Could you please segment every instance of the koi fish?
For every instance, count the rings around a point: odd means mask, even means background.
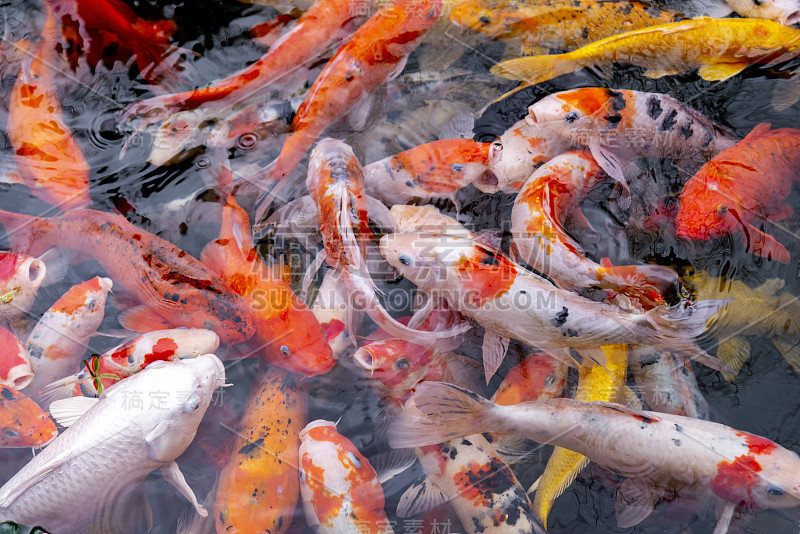
[[[601,346],[607,358],[605,368],[588,359],[584,360],[580,368],[575,400],[587,402],[598,401],[619,402],[623,400],[628,360],[628,347],[624,345]],[[545,527],[554,501],[568,488],[578,475],[590,463],[588,458],[577,452],[557,446],[553,451],[541,476],[535,483],[536,493],[533,504],[534,511]]]
[[[289,32],[285,34],[256,62],[237,72],[206,87],[181,93],[162,95],[130,104],[120,113],[120,120],[124,121],[138,115],[144,116],[148,123],[160,122],[167,116],[180,111],[196,109],[204,104],[213,103],[213,109],[218,111],[235,103],[240,103],[248,99],[281,81],[285,83],[292,73],[301,72],[305,81],[306,66],[325,50],[343,41],[351,32],[356,22],[360,20],[355,0],[317,0],[303,14]]]
[[[47,273],[46,264],[39,259],[9,252],[0,251],[0,321],[11,322],[24,316],[30,309],[35,299],[36,293],[43,282]]]
[[[549,0],[545,2],[534,2],[526,0],[505,1],[489,0],[474,0],[460,3],[451,10],[450,19],[457,24],[488,35],[496,39],[519,41],[523,49],[539,48],[552,49],[573,49],[625,31],[678,21],[683,17],[677,13],[640,2],[583,0],[568,2]]]
[[[34,372],[33,379],[26,389],[31,392],[37,392],[47,385],[66,376],[78,367],[90,338],[95,335],[105,315],[105,302],[113,284],[112,279],[96,277],[71,288],[46,311],[33,330],[27,340],[27,350],[30,356]]]
[[[514,91],[590,66],[609,66],[615,62],[626,63],[646,69],[643,75],[649,78],[657,78],[699,68],[698,75],[706,81],[722,81],[734,76],[752,64],[771,65],[795,57],[800,46],[800,31],[768,20],[732,18],[722,19],[701,17],[688,20],[629,31],[600,40],[564,54],[530,56],[506,61],[492,67],[492,73],[501,77],[526,82]]]
[[[36,217],[0,211],[0,221],[8,232],[14,250],[30,252],[51,246],[60,246],[81,251],[99,262],[117,284],[140,300],[147,308],[135,307],[120,315],[120,322],[126,328],[148,331],[180,326],[204,328],[215,331],[223,343],[237,343],[250,338],[255,331],[247,308],[238,295],[234,294],[225,283],[206,269],[201,262],[159,237],[134,226],[122,216],[90,210],[76,210],[58,217]]]
[[[46,413],[32,400],[15,389],[0,384],[0,448],[21,447],[41,447],[47,444],[58,435],[55,424]]]
[[[701,419],[709,420],[709,408],[707,402],[700,392],[694,373],[688,359],[678,353],[659,351],[645,345],[630,346],[630,371],[635,381],[637,390],[652,411]]]
[[[570,218],[583,228],[592,228],[580,209],[580,203],[593,188],[608,177],[588,151],[566,152],[550,160],[533,173],[515,199],[511,215],[511,230],[515,248],[521,258],[534,269],[550,277],[562,288],[574,290],[587,287],[597,286],[621,292],[640,301],[642,308],[664,303],[659,292],[667,289],[677,281],[677,274],[669,268],[655,265],[637,266],[605,266],[589,260],[580,245],[565,230],[566,219]]]
[[[675,223],[677,237],[694,240],[715,239],[738,231],[748,252],[784,263],[790,263],[790,254],[786,248],[771,236],[758,229],[754,223],[761,221],[780,221],[794,214],[793,210],[785,203],[793,183],[800,181],[800,130],[785,128],[770,131],[768,122],[757,125],[741,142],[715,156],[687,181],[679,197],[680,206]]]
[[[176,72],[168,68],[158,68],[163,60],[173,48],[169,44],[169,39],[176,29],[175,23],[169,20],[151,21],[140,19],[128,5],[119,0],[54,0],[53,9],[62,22],[62,30],[66,37],[74,37],[74,43],[66,43],[76,50],[86,50],[90,65],[95,66],[103,56],[104,49],[111,44],[134,53],[137,66],[144,79],[152,83],[160,81],[175,83],[180,81]],[[74,68],[78,57],[71,53]]]
[[[427,201],[443,198],[454,200],[455,193],[460,189],[470,184],[488,170],[490,143],[480,143],[467,139],[445,139],[421,145],[369,165],[364,168],[366,193],[390,205],[404,204],[417,199]]]
[[[682,305],[672,309],[662,304],[644,314],[627,312],[613,305],[593,301],[557,287],[498,252],[461,237],[415,232],[382,236],[380,244],[381,252],[390,264],[421,289],[443,298],[457,311],[473,319],[486,329],[483,344],[483,355],[487,381],[495,372],[504,358],[509,338],[517,339],[528,345],[564,352],[565,347],[588,351],[602,345],[644,343],[684,350],[692,357],[715,369],[726,369],[727,365],[709,356],[690,340],[705,330],[705,321],[719,309],[720,301],[704,301],[695,308]]]
[[[731,9],[741,16],[746,18],[763,19],[773,20],[787,26],[792,26],[800,22],[800,6],[796,1],[790,0],[769,0],[756,2],[752,0],[725,0]]]
[[[271,267],[263,264],[253,245],[248,217],[231,196],[223,210],[223,217],[220,238],[210,243],[201,254],[201,259],[213,273],[220,275],[248,305],[256,334],[245,349],[253,348],[253,354],[261,357],[273,364],[307,376],[315,376],[329,371],[335,363],[332,357],[326,334],[314,315],[283,280],[273,272]]]
[[[292,125],[292,130],[270,172],[270,179],[283,180],[293,171],[316,138],[331,124],[358,104],[364,106],[368,96],[377,88],[402,70],[409,55],[417,46],[420,40],[439,17],[442,7],[442,0],[396,0],[385,4],[361,26],[335,54],[317,78],[296,115]]]
[[[365,533],[394,533],[384,510],[384,495],[376,473],[369,462],[349,440],[337,432],[333,421],[316,420],[308,424],[300,433],[299,463],[300,489],[307,523],[318,533],[338,534],[342,532]]]
[[[582,454],[597,464],[627,477],[617,492],[617,523],[622,528],[636,525],[647,517],[665,490],[715,496],[726,502],[726,508],[737,506],[762,509],[797,507],[800,503],[800,456],[766,438],[733,429],[722,424],[669,414],[643,411],[608,402],[585,402],[567,399],[528,402],[513,406],[499,406],[455,385],[429,382],[420,385],[412,400],[419,411],[409,411],[409,416],[395,423],[390,431],[390,445],[395,448],[431,445],[486,431],[514,433],[540,443],[553,444]]]
[[[272,366],[254,384],[238,430],[233,454],[220,474],[213,513],[218,532],[241,533],[268,532],[283,533],[290,527],[299,496],[300,486],[297,468],[299,464],[300,432],[308,419],[308,389],[299,385],[290,373]]]
[[[56,91],[55,74],[61,64],[61,57],[56,50],[56,22],[48,4],[45,4],[47,15],[41,38],[29,60],[22,67],[11,94],[9,106],[7,131],[19,172],[20,183],[27,186],[33,195],[45,202],[64,211],[89,205],[89,166],[79,145],[65,122],[62,108]],[[16,181],[17,177],[10,177],[11,182]]]
[[[705,271],[685,277],[697,298],[720,298],[735,299],[721,309],[711,320],[708,332],[718,340],[716,356],[732,368],[732,374],[722,374],[726,380],[732,381],[750,356],[751,347],[745,336],[750,335],[769,337],[795,372],[800,373],[800,345],[797,341],[800,334],[800,305],[793,294],[781,290],[785,284],[784,280],[776,278],[768,280],[758,287],[752,288],[740,280],[711,277]]]
[[[416,343],[427,346],[447,344],[447,340],[463,332],[469,326],[463,323],[450,328],[434,332],[429,332],[412,329],[400,323],[385,310],[378,300],[375,285],[370,275],[365,261],[366,251],[366,241],[372,234],[368,222],[363,171],[349,146],[337,140],[326,138],[318,143],[311,157],[306,185],[317,207],[319,225],[324,241],[328,264],[337,269],[348,291],[350,299],[363,304],[363,309],[381,328],[394,337],[412,340]],[[346,324],[350,327],[350,337],[354,340],[355,330],[360,322],[355,309],[350,305]]]
[[[0,369],[0,386],[22,389],[28,386],[33,379],[34,374],[28,351],[26,347],[13,333],[1,326],[0,327]]]
[[[431,205],[418,206],[395,204],[390,210],[390,214],[395,224],[396,230],[400,232],[411,232],[420,231],[453,235],[472,239],[478,237],[455,219],[441,213],[439,209]]]
[[[42,397],[48,401],[75,396],[98,397],[103,391],[112,385],[141,371],[147,366],[157,361],[170,361],[193,358],[205,354],[214,353],[219,346],[219,337],[211,330],[179,328],[146,333],[107,351],[103,354],[84,361],[85,369],[50,384],[41,390]]]
[[[45,529],[66,534],[81,532],[115,502],[129,494],[132,487],[144,481],[152,470],[160,468],[164,478],[189,500],[201,515],[206,515],[174,460],[188,447],[216,389],[224,384],[225,377],[224,366],[216,356],[210,354],[187,360],[154,363],[141,372],[113,386],[98,399],[79,397],[60,400],[50,406],[52,415],[66,430],[0,488],[0,520],[12,520],[43,525]],[[112,531],[112,525],[105,525],[104,532]],[[76,479],[85,483],[76,485]]]
[[[671,158],[685,165],[700,164],[736,143],[736,138],[729,132],[690,107],[665,94],[591,87],[553,93],[531,105],[526,119],[530,125],[541,125],[588,147],[594,158],[607,173],[627,189],[625,171],[631,167],[636,175],[639,170],[630,161],[639,158]]]
[[[523,118],[513,125],[491,144],[489,156],[490,172],[479,177],[473,184],[479,190],[486,193],[494,193],[499,192],[514,193],[520,190],[525,182],[537,168],[554,157],[574,148],[573,143],[568,139],[546,128],[530,124]]]
[[[337,359],[352,345],[347,323],[347,297],[346,290],[335,270],[329,270],[325,274],[312,305],[311,309],[324,331],[334,359]]]

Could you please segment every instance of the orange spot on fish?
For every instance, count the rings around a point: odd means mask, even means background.
[[[741,437],[744,438],[748,445],[749,452],[754,455],[759,454],[770,454],[778,448],[777,444],[767,438],[744,432],[737,431],[736,434]]]
[[[101,290],[100,279],[96,277],[92,279],[72,288],[54,304],[52,309],[70,315],[74,314],[77,310],[83,307],[87,304],[87,297],[90,292],[98,292]]]
[[[454,266],[458,273],[465,291],[465,300],[468,305],[479,307],[495,299],[500,297],[508,291],[516,278],[516,266],[501,254],[476,246],[471,256],[462,256]]]
[[[713,492],[721,498],[734,503],[738,506],[757,507],[751,496],[752,489],[757,484],[758,474],[762,469],[759,463],[749,455],[743,455],[735,458],[733,462],[722,461],[717,466],[718,470],[717,474],[711,482],[710,487]]]

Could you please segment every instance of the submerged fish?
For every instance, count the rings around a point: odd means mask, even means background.
[[[46,413],[32,400],[15,389],[0,384],[0,448],[23,447],[41,447],[45,445],[58,435],[55,424]]]
[[[679,353],[658,350],[646,345],[630,346],[629,368],[636,384],[636,388],[646,403],[649,410],[701,419],[709,420],[709,407],[699,388],[691,365],[687,358]],[[732,362],[723,358],[718,349],[717,356],[723,361],[734,367]],[[723,372],[724,377],[729,376]]]
[[[762,123],[755,127],[742,141],[715,156],[687,181],[679,197],[680,206],[675,223],[677,237],[695,240],[708,240],[739,232],[742,242],[751,253],[788,264],[791,258],[789,251],[778,241],[755,226],[758,222],[784,220],[795,212],[785,202],[794,183],[800,181],[800,129],[784,128],[770,131],[769,123]]]
[[[644,68],[644,77],[657,78],[699,68],[698,75],[707,81],[720,81],[728,79],[753,64],[772,65],[796,56],[800,47],[800,30],[767,20],[732,18],[720,19],[702,17],[694,19],[634,30],[600,40],[568,53],[524,57],[503,62],[492,67],[492,73],[501,77],[523,81],[523,87],[540,83],[589,66],[607,66],[615,62],[627,63]]]
[[[0,321],[11,322],[25,316],[33,304],[38,290],[45,278],[47,271],[45,263],[36,258],[4,251],[0,251]]]
[[[642,411],[609,402],[586,402],[564,399],[524,403],[514,406],[499,406],[457,386],[439,383],[425,383],[418,387],[413,400],[418,409],[417,416],[397,422],[390,431],[390,443],[395,448],[430,445],[485,431],[507,432],[517,434],[538,442],[557,445],[584,455],[597,464],[627,477],[617,492],[617,524],[623,528],[635,525],[646,518],[665,491],[714,496],[726,501],[726,508],[737,506],[756,509],[789,508],[800,505],[800,456],[770,440],[716,423],[668,414]]]
[[[110,507],[129,494],[155,469],[161,468],[164,478],[192,503],[201,515],[207,513],[199,504],[174,460],[188,447],[211,400],[212,394],[225,380],[224,368],[218,357],[208,354],[194,359],[171,362],[157,362],[138,374],[112,387],[99,399],[77,397],[59,401],[50,407],[55,419],[68,429],[0,488],[0,519],[42,525],[49,530],[66,534],[82,532]],[[111,532],[116,526],[104,525],[103,532]]]
[[[0,327],[0,385],[17,389],[22,389],[29,385],[33,379],[34,373],[27,347],[12,332],[1,326]]]
[[[0,220],[8,232],[13,249],[27,252],[53,246],[61,246],[77,250],[97,260],[105,269],[111,279],[141,301],[146,308],[136,307],[121,314],[120,322],[129,329],[159,330],[172,326],[196,327],[214,330],[224,343],[236,343],[251,338],[254,330],[247,306],[224,282],[207,270],[203,264],[165,240],[136,227],[119,215],[90,210],[75,210],[59,217],[36,217],[0,211]]]

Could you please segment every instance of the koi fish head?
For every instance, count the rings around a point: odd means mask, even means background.
[[[56,437],[58,433],[54,423],[48,416],[33,400],[11,388],[0,386],[0,448],[11,447],[38,447],[44,445]]]
[[[34,374],[27,349],[24,344],[19,341],[13,333],[0,326],[0,385],[7,386],[11,386],[17,389],[25,388],[33,380]]]
[[[601,88],[584,88],[575,90],[559,92],[548,96],[531,105],[526,120],[531,125],[542,124],[562,134],[579,132],[583,136],[591,136],[595,130],[605,129],[609,125],[617,125],[623,118],[623,113],[627,105],[625,92]]]
[[[358,349],[353,356],[354,361],[367,372],[370,379],[379,381],[385,388],[401,393],[411,392],[416,384],[425,379],[428,369],[434,357],[434,352],[419,345],[398,339],[387,339],[365,345]]]
[[[530,354],[518,365],[510,370],[492,400],[497,404],[506,405],[513,405],[529,401],[550,399],[560,396],[566,384],[567,374],[568,369],[566,364],[545,353],[535,352]]]
[[[0,252],[0,319],[15,319],[22,316],[30,309],[39,288],[44,280],[46,273],[45,263],[35,258],[8,252]]]
[[[281,367],[306,376],[314,376],[326,373],[335,365],[330,345],[325,331],[320,325],[311,311],[304,307],[299,313],[303,315],[294,319],[285,331],[276,334],[276,342],[267,349],[276,354],[268,361],[275,362],[280,362]]]
[[[766,19],[779,22],[785,26],[791,26],[800,22],[800,3],[796,0],[730,0],[729,4],[733,10],[743,17],[749,18]]]
[[[710,488],[715,495],[743,507],[763,509],[790,508],[800,505],[800,457],[794,452],[786,449],[766,438],[743,432],[737,432],[746,442],[748,450],[745,454],[735,457],[732,461],[722,460],[717,467],[717,474],[710,484]]]
[[[680,238],[696,240],[708,240],[724,236],[737,231],[742,228],[742,222],[734,199],[728,195],[723,194],[713,182],[703,182],[702,188],[687,184],[680,196],[680,205],[675,219],[676,235]]]
[[[390,234],[383,236],[380,241],[380,251],[389,264],[396,268],[400,274],[410,280],[422,289],[443,289],[446,283],[446,267],[448,263],[454,263],[460,256],[459,248],[463,252],[469,241],[464,239],[435,233],[416,232]]]
[[[160,166],[181,161],[190,155],[203,141],[207,132],[211,127],[213,117],[209,116],[204,112],[193,110],[177,112],[163,122],[156,131],[154,138],[151,152],[148,158],[148,162],[154,165]]]

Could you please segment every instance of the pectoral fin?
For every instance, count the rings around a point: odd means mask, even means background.
[[[48,408],[52,417],[58,424],[66,428],[72,425],[92,407],[98,403],[100,399],[88,397],[70,397],[52,402]]]
[[[686,69],[676,68],[665,68],[661,69],[655,68],[650,68],[645,70],[643,74],[644,77],[652,79],[657,79],[665,76],[669,76],[676,75],[681,73]]]
[[[125,328],[137,332],[148,332],[167,329],[172,327],[162,316],[145,306],[137,306],[120,313],[118,317],[118,322]]]
[[[589,147],[593,157],[604,171],[620,185],[624,194],[620,196],[619,203],[621,208],[626,209],[631,205],[630,191],[625,174],[626,171],[631,172],[633,164],[628,161],[624,161],[607,147],[599,143],[591,143]]]
[[[763,232],[751,224],[746,224],[747,234],[743,233],[740,234],[743,243],[750,253],[786,264],[790,262],[791,256],[788,250],[772,236]]]
[[[411,467],[416,462],[417,457],[413,449],[393,449],[391,450],[379,453],[370,458],[370,462],[377,474],[380,482],[382,484]]]
[[[631,479],[626,479],[618,489],[616,498],[615,507],[618,526],[624,528],[635,526],[648,517],[652,512],[659,495],[651,483],[643,480]]]
[[[734,337],[721,341],[718,346],[717,353],[717,357],[731,367],[733,373],[723,373],[723,377],[729,382],[733,381],[750,355],[751,349],[750,343],[744,338],[739,336]]]
[[[502,363],[505,357],[509,342],[509,338],[504,338],[493,332],[486,330],[484,336],[482,349],[483,351],[483,360],[486,383],[488,384]]]
[[[786,341],[782,339],[773,339],[773,342],[776,347],[790,366],[794,369],[795,373],[800,374],[800,343],[796,342],[794,343]]]
[[[709,81],[723,81],[738,74],[750,65],[750,63],[714,63],[702,66],[698,71],[698,75],[703,79]]]
[[[161,468],[161,472],[165,479],[182,495],[192,504],[198,514],[202,517],[208,517],[208,512],[198,501],[194,493],[187,483],[178,465],[175,461],[170,461]]]
[[[397,516],[402,518],[415,516],[426,512],[447,501],[447,496],[427,478],[421,482],[411,485],[403,494],[400,498],[397,508]]]

